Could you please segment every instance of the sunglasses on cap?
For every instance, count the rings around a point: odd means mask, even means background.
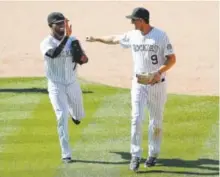
[[[66,22],[64,20],[60,20],[58,21],[52,22],[52,24],[61,25],[62,25]],[[65,20],[70,21],[68,19]]]

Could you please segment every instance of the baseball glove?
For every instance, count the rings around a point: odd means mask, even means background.
[[[138,83],[146,85],[151,84],[151,85],[157,83],[160,79],[160,74],[157,72],[153,72],[149,73],[146,73],[136,74],[137,80]]]
[[[71,46],[72,50],[70,51],[72,51],[73,61],[74,62],[77,64],[81,64],[80,65],[84,64],[88,62],[88,57],[87,57],[82,49],[80,44],[78,40],[74,40],[73,42],[72,40]]]
[[[150,83],[151,82],[153,78],[153,74],[151,73],[142,73],[140,74],[136,74],[137,80],[138,83],[146,85]]]

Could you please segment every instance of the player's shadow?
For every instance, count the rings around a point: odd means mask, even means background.
[[[164,170],[155,170],[155,167],[149,168],[143,171],[138,171],[138,173],[163,173],[168,174],[187,175],[193,175],[206,176],[210,176],[219,175],[219,162],[218,160],[206,159],[188,160],[178,159],[167,159],[159,158],[157,161],[157,166],[171,167],[173,168],[177,167],[178,168],[182,168],[189,169],[189,171],[185,170],[186,171]],[[101,164],[105,164],[109,165],[110,164],[121,165],[126,164],[127,166],[130,162],[130,158],[131,159],[130,153],[126,152],[109,152],[112,153],[117,154],[121,156],[122,161],[109,162],[103,161],[83,160],[74,160],[74,162],[84,163]],[[143,164],[144,163],[146,159],[141,159],[141,163]],[[195,172],[190,171],[193,169]]]
[[[0,88],[0,93],[4,93],[2,92],[7,93],[37,93],[48,94],[48,93],[47,89],[43,88]],[[93,91],[87,90],[82,90],[83,94],[94,93]]]
[[[158,173],[177,174],[181,175],[181,174],[206,176],[211,175],[219,175],[219,160],[208,159],[202,158],[195,160],[190,160],[176,159],[178,158],[172,159],[167,159],[159,158],[157,161],[157,166],[172,167],[172,168],[175,167],[189,169],[195,169],[195,168],[199,169],[199,172],[195,172],[179,171],[174,171],[160,170],[156,170],[152,168],[148,168],[148,169],[144,171],[140,171],[137,173]],[[110,152],[113,153],[120,155],[122,159],[126,160],[129,164],[131,158],[130,153],[124,152]],[[144,163],[146,159],[141,159],[141,163],[143,164]],[[207,172],[207,170],[209,171],[211,172]],[[204,171],[204,172],[201,171],[205,170]]]

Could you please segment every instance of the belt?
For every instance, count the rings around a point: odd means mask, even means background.
[[[163,78],[159,81],[155,83],[160,83],[165,81],[165,78]]]
[[[165,80],[165,78],[162,78],[161,80],[156,83],[164,82]]]

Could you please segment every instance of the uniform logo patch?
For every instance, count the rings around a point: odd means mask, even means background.
[[[172,45],[171,44],[167,44],[167,50],[172,50]]]

